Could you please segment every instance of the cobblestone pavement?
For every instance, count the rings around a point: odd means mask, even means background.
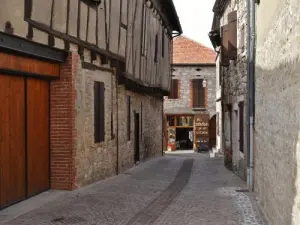
[[[142,164],[120,175],[76,191],[67,193],[58,199],[6,223],[4,225],[61,225],[65,224],[86,225],[145,225],[149,224],[160,225],[265,225],[262,220],[261,215],[252,194],[238,191],[245,188],[244,183],[229,171],[222,166],[222,159],[218,158],[211,159],[202,154],[188,154],[179,156],[173,155],[155,159]]]

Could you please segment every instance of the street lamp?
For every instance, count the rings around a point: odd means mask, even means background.
[[[203,80],[202,85],[205,89],[207,82],[204,78]]]

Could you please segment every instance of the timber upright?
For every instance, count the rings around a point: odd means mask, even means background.
[[[117,174],[133,166],[135,160],[144,160],[148,157],[161,156],[163,123],[162,112],[163,96],[169,92],[170,83],[172,39],[174,34],[181,34],[182,30],[172,1],[155,0],[149,1],[125,0],[1,0],[0,15],[0,100],[1,104],[0,111],[0,209],[49,189],[71,190]]]

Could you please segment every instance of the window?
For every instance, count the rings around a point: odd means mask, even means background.
[[[193,125],[193,117],[189,116],[178,116],[176,120],[177,126],[192,127]]]
[[[167,122],[168,126],[175,126],[175,116],[167,116]]]
[[[131,96],[127,96],[127,140],[129,141],[131,138]]]
[[[203,86],[203,80],[201,79],[196,79],[194,80],[193,81],[192,89],[193,95],[193,108],[204,108],[205,106],[205,88]]]
[[[103,142],[105,139],[105,110],[104,94],[105,89],[104,87],[104,83],[102,82],[95,82],[94,85],[94,133],[95,143]]]
[[[158,60],[158,36],[156,33],[155,42],[155,48],[154,61],[157,62]]]
[[[163,28],[162,31],[162,57],[164,57],[165,52],[165,48],[164,50],[165,46],[165,36]]]
[[[174,79],[172,79],[171,82],[171,89],[169,98],[172,99],[178,99],[179,97],[179,92],[178,94],[179,90],[179,84],[178,80]]]

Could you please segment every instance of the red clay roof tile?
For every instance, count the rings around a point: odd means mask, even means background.
[[[184,36],[179,36],[173,40],[173,64],[215,64],[216,53],[215,53],[213,49],[206,47],[203,45],[191,39]]]

